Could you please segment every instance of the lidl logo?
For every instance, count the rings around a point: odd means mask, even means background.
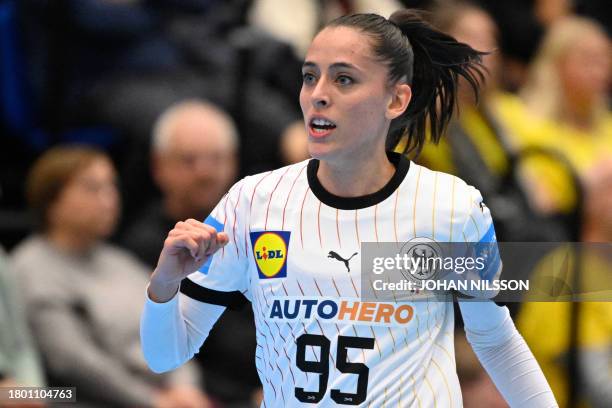
[[[261,231],[259,232],[251,232],[250,235],[253,249],[253,253],[258,270],[259,276],[262,279],[287,277],[287,253],[289,244],[290,232],[286,231]]]

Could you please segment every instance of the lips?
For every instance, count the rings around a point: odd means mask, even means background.
[[[314,117],[309,120],[308,126],[311,136],[317,138],[321,138],[329,135],[336,128],[336,124],[332,121],[326,118],[317,116],[319,117]]]

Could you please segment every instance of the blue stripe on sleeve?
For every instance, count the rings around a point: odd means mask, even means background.
[[[494,227],[492,223],[489,228],[476,246],[476,250],[477,256],[485,258],[485,263],[486,267],[481,272],[481,279],[487,280],[491,281],[494,277],[500,266],[501,260],[499,250],[497,244]]]
[[[490,227],[480,240],[479,242],[481,243],[488,242],[496,242],[496,239],[494,227],[492,223],[491,223]]]
[[[217,230],[217,232],[225,230],[224,229],[224,225],[217,220],[211,215],[209,215],[204,221],[204,223],[213,227]]]
[[[494,248],[491,248],[491,252],[493,252],[490,256],[489,264],[485,271],[482,272],[481,278],[485,280],[492,281],[500,267],[501,260],[498,248],[495,243]]]
[[[204,224],[211,226],[216,229],[217,233],[224,230],[224,225],[217,220],[211,215],[210,215],[204,220]],[[212,262],[212,255],[207,261],[198,271],[204,274],[207,274],[209,269]]]

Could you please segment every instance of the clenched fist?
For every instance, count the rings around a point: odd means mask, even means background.
[[[154,302],[162,303],[171,299],[176,293],[182,280],[189,275],[200,268],[213,254],[227,244],[229,239],[226,233],[217,231],[212,227],[194,219],[190,219],[176,223],[174,228],[169,232],[160,255],[156,269],[153,273],[149,287],[149,296]]]

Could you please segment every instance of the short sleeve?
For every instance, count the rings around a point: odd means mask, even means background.
[[[246,234],[246,228],[249,209],[244,190],[245,178],[234,185],[230,190],[220,201],[211,213],[203,222],[213,227],[219,232],[223,231],[230,237],[227,245],[217,252],[197,271],[192,274],[181,283],[181,293],[199,301],[228,307],[232,309],[239,308],[247,301],[249,280],[248,275],[248,264]]]
[[[464,240],[468,245],[470,256],[477,260],[476,264],[480,266],[471,270],[462,278],[474,281],[479,281],[484,284],[488,281],[487,287],[496,287],[489,284],[499,279],[502,269],[502,263],[497,242],[494,226],[490,210],[483,201],[483,198],[478,190],[470,186],[467,191],[470,197],[469,201],[470,205],[466,213],[466,217],[463,223],[462,234]],[[480,298],[490,298],[495,296],[500,290],[489,290],[467,291],[460,290],[463,294]]]

